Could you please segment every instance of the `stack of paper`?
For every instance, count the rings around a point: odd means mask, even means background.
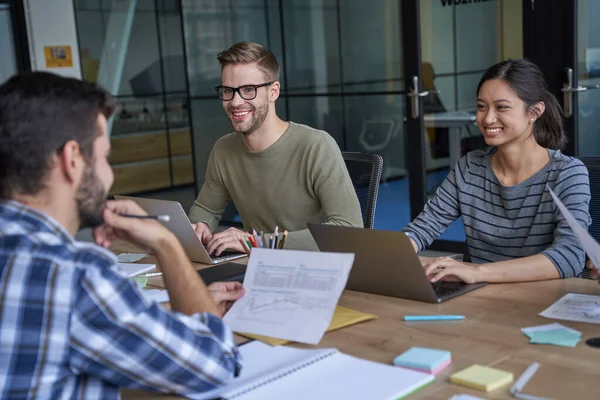
[[[530,343],[539,344],[548,344],[569,347],[575,347],[577,343],[581,340],[581,332],[556,323],[544,325],[531,327],[521,329],[524,334],[530,338]]]
[[[450,382],[458,384],[487,392],[495,390],[513,381],[513,374],[509,372],[485,366],[475,364],[450,376]]]
[[[118,262],[123,263],[131,263],[139,260],[147,256],[147,253],[122,253],[117,256],[118,260]]]
[[[118,263],[118,269],[119,273],[123,276],[129,278],[148,272],[153,271],[157,268],[155,264],[149,264],[127,263]]]
[[[140,292],[145,299],[151,302],[161,303],[166,302],[170,300],[167,290],[155,289],[144,289],[146,290],[141,290]]]
[[[412,348],[403,353],[395,358],[393,362],[394,365],[415,370],[426,372],[434,375],[446,367],[451,363],[451,354],[449,351],[417,347],[412,347]]]

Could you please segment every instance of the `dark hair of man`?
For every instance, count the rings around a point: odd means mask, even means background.
[[[477,95],[484,82],[493,79],[499,79],[508,85],[527,106],[529,111],[533,112],[536,117],[533,127],[533,135],[538,144],[543,147],[553,149],[562,149],[567,141],[563,126],[562,111],[560,105],[555,97],[549,90],[541,70],[532,62],[522,59],[508,59],[492,66],[484,73],[477,87]],[[545,109],[541,116],[533,106],[540,102],[545,102]]]
[[[45,72],[33,72],[16,75],[0,86],[0,199],[10,199],[20,194],[34,195],[44,188],[53,155],[60,151],[68,141],[75,140],[79,145],[86,162],[91,163],[93,156],[93,145],[96,138],[100,133],[97,120],[100,113],[109,119],[115,111],[117,103],[113,96],[98,85]]]
[[[271,81],[278,81],[280,77],[280,67],[274,54],[269,50],[257,43],[249,42],[239,42],[230,47],[230,48],[219,53],[217,57],[222,69],[228,65],[248,64],[256,62],[260,70],[265,74],[267,79]]]

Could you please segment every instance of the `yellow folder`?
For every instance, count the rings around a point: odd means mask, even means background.
[[[331,322],[326,332],[328,332],[343,328],[351,325],[377,318],[377,316],[337,305]],[[240,335],[249,338],[259,340],[273,346],[283,345],[292,342],[290,340],[274,338],[266,336],[235,332]]]
[[[509,372],[485,366],[475,364],[450,376],[450,381],[454,383],[488,392],[492,391],[513,381],[513,374]]]

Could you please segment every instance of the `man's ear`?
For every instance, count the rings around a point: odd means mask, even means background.
[[[269,101],[271,102],[275,102],[278,98],[280,94],[280,82],[278,81],[274,81],[269,88],[269,93],[270,97]]]
[[[85,166],[85,160],[79,146],[78,142],[74,140],[69,140],[57,154],[57,162],[66,180],[78,186],[81,180]]]

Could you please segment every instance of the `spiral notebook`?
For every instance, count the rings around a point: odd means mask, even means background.
[[[373,362],[344,354],[333,348],[304,350],[285,346],[272,347],[257,340],[238,347],[244,360],[241,375],[223,388],[215,390],[193,398],[208,399],[218,397],[226,399],[245,400],[284,399],[288,400],[305,399],[317,400],[338,398],[346,400],[370,399],[391,400],[399,399],[421,388],[434,380],[432,375]]]

